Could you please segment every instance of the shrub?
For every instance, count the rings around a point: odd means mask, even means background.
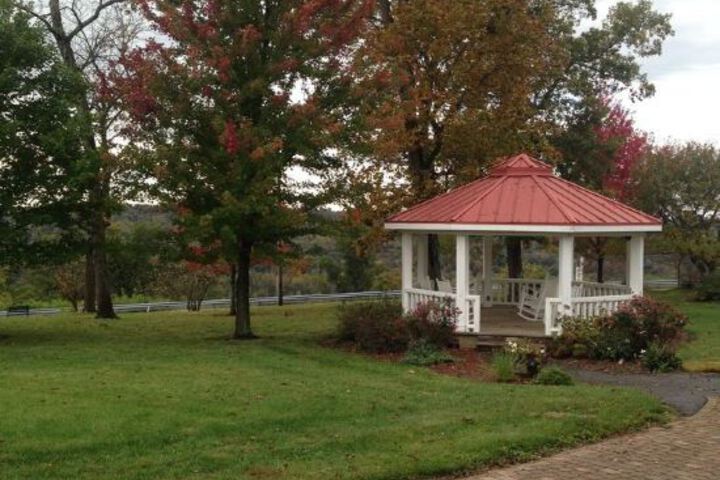
[[[653,372],[667,372],[675,370],[681,367],[682,362],[673,349],[666,345],[657,342],[653,342],[647,346],[649,347],[641,354],[642,364],[649,370]]]
[[[424,339],[419,339],[421,340],[412,341],[403,360],[404,363],[420,366],[429,366],[444,363],[451,363],[454,361],[453,357],[449,355]]]
[[[720,270],[718,270],[704,278],[697,288],[695,295],[696,300],[701,301],[715,301],[720,300]]]
[[[687,321],[686,317],[668,304],[641,297],[636,297],[612,314],[596,318],[590,321],[582,319],[567,319],[563,321],[563,334],[553,342],[552,354],[569,355],[580,358],[585,357],[615,361],[636,359],[651,343],[656,342],[672,350],[680,339]]]
[[[406,349],[410,338],[406,323],[402,315],[400,304],[395,301],[385,300],[381,301],[344,304],[339,310],[338,316],[339,324],[338,336],[340,340],[354,342],[360,350],[372,353],[381,353],[400,352]]]
[[[574,382],[571,376],[559,368],[557,367],[551,366],[542,369],[536,377],[536,383],[546,385],[573,385]]]
[[[419,304],[414,310],[405,317],[409,333],[412,339],[417,340],[424,340],[428,343],[438,348],[443,348],[452,344],[454,340],[454,333],[459,311],[451,300],[447,299],[439,303],[437,302],[427,302]]]
[[[499,382],[511,382],[515,380],[516,376],[515,369],[516,371],[516,358],[514,355],[504,352],[494,354],[491,364],[495,375],[496,380]]]

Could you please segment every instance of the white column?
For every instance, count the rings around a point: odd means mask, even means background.
[[[483,236],[483,296],[482,301],[488,306],[492,306],[492,297],[493,267],[493,237],[487,236]]]
[[[402,306],[404,311],[407,312],[410,310],[409,297],[407,292],[412,286],[413,260],[413,250],[412,246],[413,242],[413,237],[411,233],[403,232],[401,238],[401,263],[402,267],[401,271],[402,281]]]
[[[461,312],[458,321],[458,331],[462,332],[466,332],[467,328],[468,315],[467,308],[467,296],[469,292],[469,237],[466,235],[458,234],[456,237],[456,304]]]
[[[644,269],[644,236],[637,235],[631,237],[627,244],[627,259],[628,285],[634,295],[643,295]]]
[[[559,238],[559,261],[558,288],[558,296],[561,302],[561,313],[566,314],[571,314],[572,283],[573,279],[574,253],[574,236],[566,235]]]
[[[421,281],[428,276],[428,235],[425,234],[415,235],[417,247],[417,271],[416,273],[419,285],[422,285]]]

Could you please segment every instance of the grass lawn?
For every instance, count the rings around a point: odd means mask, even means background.
[[[318,346],[318,339],[333,329],[334,305],[262,308],[254,311],[255,329],[262,339],[248,342],[228,341],[231,319],[216,312],[128,314],[118,321],[101,322],[82,315],[39,318],[0,318],[0,403],[0,477],[4,479],[110,479],[401,478],[458,472],[547,452],[557,448],[637,428],[668,418],[659,402],[634,390],[585,386],[561,387],[485,384],[436,374],[424,369],[375,361],[364,357]]]
[[[651,296],[671,302],[687,315],[690,321],[687,329],[691,336],[691,340],[681,346],[679,354],[683,361],[683,366],[685,370],[697,372],[708,371],[720,372],[720,302],[691,302],[691,292],[682,290],[672,290],[661,292],[648,292]]]

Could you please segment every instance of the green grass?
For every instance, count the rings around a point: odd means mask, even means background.
[[[720,372],[720,302],[692,302],[692,292],[684,290],[671,290],[660,292],[650,292],[651,296],[671,302],[688,316],[689,322],[687,329],[690,334],[690,340],[682,345],[678,354],[683,361],[683,368],[688,371],[697,372]]]
[[[582,386],[563,388],[528,385],[486,384],[439,375],[422,368],[377,361],[362,356],[318,346],[318,340],[335,326],[333,305],[257,309],[254,313],[255,328],[262,340],[239,342],[227,340],[232,321],[216,312],[129,314],[117,321],[101,322],[86,316],[0,319],[0,412],[0,479],[110,479],[403,478],[462,472],[495,463],[519,459],[665,420],[668,415],[659,402],[635,390]]]

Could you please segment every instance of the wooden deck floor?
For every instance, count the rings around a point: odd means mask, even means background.
[[[481,312],[480,327],[480,335],[516,336],[537,337],[545,337],[544,325],[542,321],[533,322],[525,320],[517,315],[517,306],[494,306],[482,308]]]

